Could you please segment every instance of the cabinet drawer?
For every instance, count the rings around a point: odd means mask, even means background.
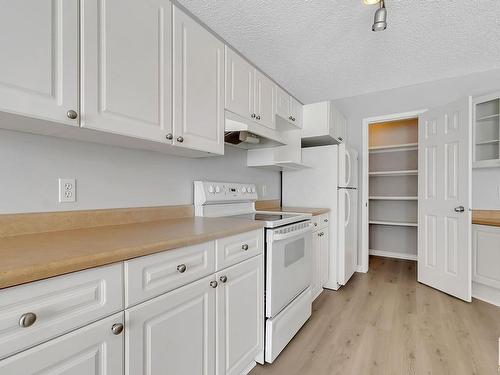
[[[10,288],[0,290],[0,359],[92,322],[123,309],[123,275],[122,264],[118,263],[110,266],[102,267],[74,273]],[[25,323],[26,327],[21,327],[21,321],[24,316]]]
[[[146,256],[125,262],[125,302],[126,308],[179,287],[201,278],[215,272],[215,245],[213,240],[205,243]]]
[[[312,217],[313,232],[314,231],[329,226],[329,215],[327,212],[326,214],[318,215]]]
[[[216,269],[219,270],[235,264],[259,254],[263,253],[264,244],[263,235],[263,230],[259,229],[251,232],[248,232],[217,240],[216,241]]]

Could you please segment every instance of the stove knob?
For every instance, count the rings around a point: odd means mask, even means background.
[[[215,191],[215,189],[213,185],[210,185],[208,189],[209,193],[214,193]]]
[[[215,188],[215,193],[220,193],[221,192],[221,188],[217,185]]]
[[[246,187],[242,187],[241,190],[242,193],[246,193],[247,191]]]

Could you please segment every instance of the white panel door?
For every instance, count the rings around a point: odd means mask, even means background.
[[[121,312],[112,316],[52,340],[8,358],[0,361],[0,373],[7,375],[86,375],[122,375],[124,368],[124,331],[114,334],[111,329],[116,324],[123,324],[123,313]]]
[[[202,26],[174,5],[173,12],[173,112],[174,144],[187,148],[219,154],[224,154],[224,44]]]
[[[273,96],[274,90],[274,85],[272,81],[259,71],[257,69],[255,72],[255,107],[256,119],[258,123],[270,128],[275,129],[275,123],[274,100]]]
[[[418,264],[418,281],[467,301],[471,300],[471,139],[471,98],[469,97],[443,107],[430,110],[419,117],[419,203]]]
[[[215,279],[212,275],[163,295],[150,300],[125,311],[126,329],[126,375],[144,374],[155,375],[171,374],[180,375],[214,375],[215,367],[215,289],[209,283]]]
[[[254,75],[255,69],[243,58],[229,47],[225,46],[225,108],[230,111],[243,117],[251,120],[254,113],[253,103],[254,95]]]
[[[5,0],[0,2],[0,110],[4,111],[78,126],[78,118],[70,119],[67,115],[68,110],[79,111],[78,100],[78,6],[79,0],[21,0],[9,1]]]
[[[218,284],[217,293],[217,356],[216,375],[241,375],[255,359],[257,355],[263,351],[264,339],[264,291],[263,254],[216,273]]]
[[[171,3],[167,0],[88,0],[83,2],[82,25],[81,33],[82,37],[82,126],[89,128],[161,142],[173,142],[166,137],[171,133]]]

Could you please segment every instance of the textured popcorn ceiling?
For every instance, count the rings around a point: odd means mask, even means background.
[[[184,6],[290,92],[305,103],[345,97],[491,69],[500,67],[500,0],[385,0],[388,11],[388,30],[373,34],[371,27],[376,6],[365,6],[360,0],[177,0]]]

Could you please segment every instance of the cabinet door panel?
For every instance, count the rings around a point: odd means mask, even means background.
[[[88,0],[83,3],[82,32],[82,126],[135,137],[157,141],[165,141],[165,135],[171,131],[171,3],[167,0]]]
[[[256,69],[255,74],[255,112],[260,119],[257,120],[257,122],[265,126],[273,129],[275,128],[274,113],[274,100],[273,95],[274,89],[274,85],[272,81]]]
[[[276,85],[275,88],[275,106],[276,114],[286,120],[290,122],[291,112],[291,107],[290,109],[291,100],[290,102],[291,97],[282,89]]]
[[[68,375],[123,375],[124,351],[124,342],[123,333],[115,336],[110,329],[114,324],[123,323],[123,312],[117,314],[75,331],[8,358],[0,362],[0,374],[33,375],[47,374]]]
[[[225,49],[225,108],[230,111],[243,117],[250,119],[253,112],[253,97],[254,73],[255,69],[245,60],[235,52],[226,46]]]
[[[293,118],[292,123],[296,126],[300,128],[302,128],[302,116],[303,118],[302,110],[303,112],[302,105],[297,100],[292,97],[290,97],[290,109],[291,115]]]
[[[126,374],[131,375],[143,374],[158,375],[162,374],[191,375],[195,374],[206,375],[213,375],[215,367],[215,289],[210,286],[210,281],[214,279],[212,275],[141,304],[133,308],[126,310]]]
[[[263,349],[264,315],[263,297],[264,293],[263,286],[263,255],[253,258],[226,269],[217,273],[217,279],[219,283],[217,290],[217,375],[240,375]],[[227,278],[226,282],[221,282],[221,277]]]
[[[321,265],[321,269],[320,273],[321,277],[320,282],[320,286],[321,288],[325,285],[328,280],[329,253],[329,232],[328,228],[325,228],[320,231],[324,234],[320,238]]]
[[[174,144],[184,147],[213,153],[224,154],[224,67],[223,62],[224,44],[208,31],[174,5],[173,12],[173,39],[174,63],[173,68],[174,80],[173,91],[174,95],[173,106]]]
[[[0,110],[70,124],[78,127],[78,119],[69,119],[65,113],[69,110],[78,111],[78,0],[17,0],[15,1],[2,1],[0,8],[0,50],[2,54],[0,61]]]

